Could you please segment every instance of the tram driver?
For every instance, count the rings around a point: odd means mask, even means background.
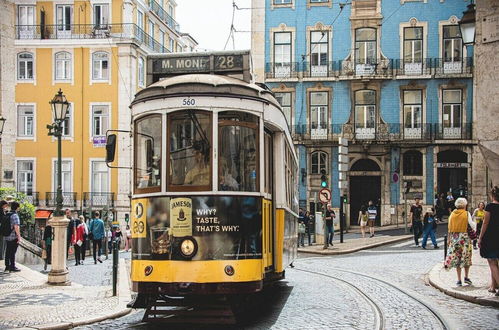
[[[193,143],[194,156],[195,164],[187,173],[184,180],[184,185],[210,185],[210,169],[208,163],[209,152],[202,141],[197,141]]]

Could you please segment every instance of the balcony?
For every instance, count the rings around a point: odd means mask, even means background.
[[[434,125],[434,135],[436,140],[468,140],[472,139],[472,123],[466,123],[459,125],[437,124]]]
[[[300,70],[300,62],[284,62],[282,63],[266,63],[266,78],[276,78],[280,79],[287,78],[297,78]]]
[[[432,75],[432,59],[426,58],[419,62],[415,61],[409,61],[401,59],[394,60],[394,70],[397,76],[411,76]]]
[[[76,199],[77,193],[75,192],[64,192],[62,193],[63,197],[63,207],[76,207]],[[57,193],[55,192],[46,192],[46,206],[49,207],[56,207],[57,203],[56,199]]]
[[[319,65],[312,64],[309,62],[303,62],[302,66],[303,70],[303,78],[326,77],[337,77],[339,69],[338,66],[339,61],[330,61],[319,64]]]
[[[355,61],[345,60],[339,61],[340,75],[350,77],[369,77],[388,78],[392,78],[393,71],[392,60],[388,59],[381,60]]]
[[[152,52],[165,53],[170,51],[151,37],[135,24],[131,23],[125,24],[103,24],[99,25],[87,24],[55,25],[16,25],[16,39],[21,40],[52,40],[56,39],[60,40],[73,39],[101,39],[110,38],[122,40],[131,40],[137,44],[147,46]]]
[[[149,4],[150,10],[154,12],[167,26],[178,33],[180,32],[179,24],[154,0],[149,0]]]
[[[28,202],[35,206],[39,206],[39,192],[23,192],[26,194],[26,198]]]
[[[84,192],[83,195],[83,206],[92,208],[93,207],[102,207],[106,206],[109,208],[113,208],[114,206],[114,198],[115,194],[112,192]]]
[[[465,57],[467,58],[449,59],[437,58],[434,65],[435,69],[435,76],[454,76],[467,75],[472,74],[473,66],[473,57]]]

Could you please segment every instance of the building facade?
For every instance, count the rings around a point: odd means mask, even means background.
[[[6,130],[3,143],[3,168],[2,186],[10,186],[27,194],[38,208],[51,209],[55,207],[57,172],[57,139],[47,135],[47,125],[53,122],[51,109],[48,103],[60,88],[70,103],[68,117],[63,124],[62,151],[62,186],[64,207],[82,211],[103,210],[105,215],[112,211],[115,219],[124,220],[129,208],[131,155],[129,134],[119,134],[119,147],[114,165],[121,167],[113,171],[106,166],[105,159],[106,131],[110,129],[130,131],[130,104],[136,92],[146,85],[147,55],[154,53],[168,53],[183,49],[185,40],[174,18],[176,5],[174,0],[125,0],[47,1],[11,1],[10,20],[12,24],[12,47],[8,54],[10,71],[6,72],[3,66],[2,73],[11,75],[13,86],[10,105],[2,106],[2,115],[7,118]],[[195,41],[189,45],[195,47]]]
[[[451,191],[454,196],[472,196],[472,160],[474,141],[472,134],[473,110],[473,68],[472,49],[463,48],[458,22],[468,1],[405,1],[355,0],[348,3],[340,3],[330,0],[253,0],[252,41],[253,61],[257,80],[265,82],[276,94],[287,117],[300,158],[300,205],[312,211],[319,210],[317,194],[321,187],[321,170],[326,170],[329,188],[333,191],[332,207],[340,207],[338,155],[338,138],[343,137],[349,140],[347,178],[348,183],[347,220],[356,225],[360,207],[371,200],[380,207],[378,226],[403,222],[406,208],[419,196],[425,205],[434,205],[434,195]]]

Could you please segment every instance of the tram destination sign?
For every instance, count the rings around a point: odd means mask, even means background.
[[[189,56],[184,55],[169,57],[152,58],[152,74],[172,74],[193,73],[191,72],[200,73],[220,72],[229,71],[243,71],[244,63],[244,54],[221,54],[219,55],[213,54],[211,55]]]

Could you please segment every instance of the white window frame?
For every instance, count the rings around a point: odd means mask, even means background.
[[[18,33],[17,37],[20,39],[31,39],[35,36],[36,30],[36,7],[34,4],[24,5],[19,5],[16,6],[17,13],[16,18],[17,25],[23,25],[18,28]],[[21,11],[26,9],[26,22],[21,22]],[[30,8],[32,12],[31,18],[28,12]]]
[[[321,169],[325,169],[326,173],[326,175],[329,174],[328,167],[328,161],[329,157],[328,153],[321,150],[317,150],[310,153],[310,174],[321,174]],[[316,172],[315,173],[313,169],[314,165],[314,155],[317,155],[317,167],[318,171]],[[320,155],[325,155],[325,160],[324,164],[322,164]]]
[[[101,136],[105,136],[106,132],[105,131],[103,135],[93,135],[94,131],[94,123],[93,108],[96,106],[106,106],[108,110],[108,112],[107,119],[108,117],[107,129],[111,129],[112,109],[112,103],[110,102],[91,102],[89,105],[89,140],[92,144],[93,142],[93,138],[96,137]]]
[[[137,63],[137,70],[138,80],[137,82],[139,87],[143,88],[144,86],[145,88],[145,82],[146,62],[144,58],[145,57],[140,56],[138,56]]]
[[[16,53],[16,83],[34,83],[36,86],[36,59],[35,52],[26,51],[23,51]],[[30,78],[20,78],[20,55],[22,55],[23,54],[30,54],[32,57],[32,77]],[[22,63],[27,63],[28,61],[23,60]],[[25,67],[25,69],[27,69],[27,65],[23,64]]]
[[[155,26],[154,22],[150,19],[148,19],[148,29],[147,33],[148,33],[150,37],[149,46],[150,48],[154,49],[155,34],[154,29],[155,31]]]
[[[55,82],[60,83],[71,83],[73,86],[73,76],[74,72],[73,59],[73,55],[72,51],[62,50],[54,50],[53,61],[54,74],[53,79],[54,80],[53,84],[54,86]],[[61,61],[67,63],[63,66],[69,66],[69,77],[60,78],[59,79],[57,74],[58,72],[58,62]],[[69,59],[57,59],[57,56],[64,53],[69,54]]]
[[[70,166],[70,173],[69,186],[70,190],[68,191],[64,191],[64,184],[60,184],[63,192],[74,192],[73,186],[74,174],[74,165],[73,158],[62,158],[61,160],[63,165],[65,162],[69,162]],[[57,179],[56,172],[57,162],[57,158],[52,158],[52,192],[56,192],[57,190]],[[64,183],[64,179],[63,177],[63,181]]]
[[[17,132],[16,136],[17,140],[31,140],[36,141],[37,128],[36,121],[37,121],[36,114],[36,103],[17,103],[15,104],[16,108],[16,132]],[[31,106],[33,109],[33,135],[31,136],[19,136],[18,123],[19,125],[19,106]]]
[[[111,185],[111,173],[107,167],[107,184],[107,191],[96,191],[94,186],[93,177],[94,172],[93,168],[93,164],[97,162],[100,162],[105,164],[105,159],[103,158],[90,158],[89,161],[89,192],[94,192],[107,193],[112,192]]]
[[[329,69],[328,69],[330,61],[329,60],[330,56],[329,51],[330,47],[329,42],[330,39],[329,34],[329,30],[322,31],[318,30],[309,30],[310,36],[310,75],[313,77],[327,77]],[[323,33],[319,41],[313,41],[313,35],[319,33]],[[326,59],[324,64],[321,58],[321,54],[326,53]],[[314,56],[317,56],[317,63],[313,65],[313,60]]]
[[[417,88],[412,89],[405,89],[401,91],[402,95],[402,114],[403,122],[404,138],[408,139],[415,138],[421,138],[424,123],[423,118],[424,120],[423,110],[424,90]],[[408,92],[420,92],[420,103],[410,103],[406,101],[405,94]],[[410,109],[411,117],[411,121],[408,123],[406,120],[406,107]],[[415,113],[419,107],[419,124],[415,120]]]
[[[91,51],[90,62],[90,67],[91,69],[89,73],[90,77],[90,83],[91,85],[95,83],[106,83],[111,84],[112,66],[111,58],[112,50],[104,50],[101,49],[97,50]],[[95,79],[94,76],[94,55],[100,53],[106,53],[107,55],[108,69],[108,76],[105,80],[104,78],[100,79]],[[101,71],[102,69],[102,63],[101,65]],[[101,73],[100,77],[101,75],[102,77],[102,71]]]
[[[312,91],[308,91],[309,107],[309,113],[310,133],[311,139],[327,139],[328,133],[329,111],[331,100],[330,91],[310,90]],[[326,104],[312,104],[312,95],[318,93],[326,93],[327,97]],[[316,117],[317,127],[315,128],[312,127],[312,120],[313,116],[312,109],[316,107]],[[324,107],[324,116],[320,115]]]
[[[291,129],[293,125],[293,92],[289,91],[275,91],[276,98],[280,104],[284,114],[289,127],[291,131]],[[289,96],[289,104],[284,105],[279,102],[279,98],[277,94],[288,94]],[[289,119],[286,115],[286,111],[284,111],[284,108],[289,108]]]
[[[70,38],[72,31],[71,31],[74,20],[74,9],[72,4],[66,3],[57,3],[53,6],[55,22],[55,32],[58,38]],[[70,13],[69,30],[66,28],[68,24],[65,18],[65,8],[70,8]],[[59,16],[59,8],[62,8],[62,20]],[[61,19],[62,23],[58,24]]]
[[[109,2],[101,1],[97,1],[99,2],[92,3],[92,22],[93,26],[102,29],[108,28],[108,25],[111,24],[111,10],[112,6]],[[107,6],[107,22],[103,19],[105,15],[102,15],[102,8],[101,11],[101,22],[96,22],[95,16],[96,14],[96,9],[97,7],[101,7],[103,6]]]
[[[354,91],[354,119],[355,135],[357,139],[374,139],[375,137],[377,126],[377,97],[378,99],[377,91],[372,89],[361,89]],[[375,93],[374,98],[374,103],[368,104],[358,103],[356,97],[357,93],[364,91],[372,91]],[[371,109],[374,116],[373,127],[368,126]],[[357,120],[357,115],[359,111],[362,111],[362,116],[363,118],[360,124]]]
[[[165,42],[166,40],[166,32],[160,29],[159,28],[159,32],[161,45],[163,48],[166,48]],[[163,52],[163,49],[162,50]]]
[[[36,192],[36,158],[32,157],[16,157],[15,160],[15,171],[14,176],[16,181],[15,186],[15,187],[19,192],[19,182],[18,178],[19,170],[18,162],[24,161],[28,162],[32,162],[33,166],[32,173],[32,193]]]

